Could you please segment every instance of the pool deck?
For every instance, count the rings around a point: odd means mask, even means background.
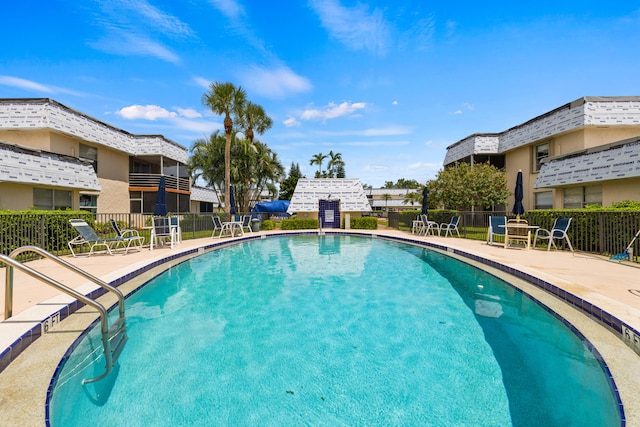
[[[416,236],[409,233],[393,230],[362,231],[349,230],[353,233],[374,234],[378,236],[429,242],[442,247],[451,254],[461,253],[470,254],[514,269],[550,283],[613,315],[634,329],[640,332],[640,266],[610,261],[606,258],[590,254],[538,249],[506,249],[500,245],[490,246],[480,241],[438,236]],[[95,317],[95,310],[88,320],[86,307],[53,328],[51,332],[35,340],[0,373],[0,419],[7,420],[8,425],[43,425],[46,391],[56,366],[69,344]],[[67,261],[108,283],[152,265],[156,266],[122,286],[124,292],[129,292],[166,268],[184,258],[166,262],[168,257],[206,247],[208,251],[212,243],[228,242],[234,239],[205,239],[184,240],[172,250],[167,247],[119,255],[96,254],[89,257],[63,257]],[[73,300],[50,287],[16,270],[14,274],[13,318],[0,323],[0,353],[5,354],[25,332]],[[587,336],[602,354],[614,377],[624,404],[627,426],[640,425],[640,356],[608,329],[601,326],[595,336]],[[56,280],[83,293],[91,292],[96,287],[80,276],[48,260],[31,261],[27,265]],[[554,310],[558,307],[569,305],[547,294],[548,301],[541,301]],[[596,321],[578,313],[576,322],[596,326]],[[0,310],[4,319],[5,293],[0,291]],[[4,269],[0,269],[0,283],[4,286],[5,278]],[[71,319],[85,316],[80,325]],[[532,289],[531,293],[546,292]]]

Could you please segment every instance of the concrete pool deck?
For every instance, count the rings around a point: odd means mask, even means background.
[[[513,249],[487,245],[483,242],[449,237],[423,236],[392,230],[378,230],[373,233],[380,237],[427,242],[440,246],[453,255],[460,253],[469,254],[506,266],[550,283],[598,307],[621,320],[634,329],[640,332],[640,268],[626,263],[611,262],[606,258],[584,253],[573,254],[567,251],[556,251]],[[11,425],[43,425],[46,393],[52,375],[64,352],[79,333],[96,317],[96,313],[85,307],[33,342],[0,373],[0,417]],[[594,344],[611,370],[624,404],[627,426],[640,425],[640,357],[614,333],[604,327],[592,328],[597,323],[560,300],[541,290],[523,283],[519,286],[571,322]],[[210,249],[211,243],[223,243],[232,240],[204,238],[184,241],[174,249],[162,248],[112,256],[99,254],[88,257],[64,257],[64,259],[108,283],[152,265],[158,265],[122,286],[125,294],[183,258],[165,262],[168,257],[190,252],[188,257],[198,255],[198,247]],[[14,277],[13,318],[0,323],[0,352],[5,353],[24,333],[25,329],[36,325],[73,300],[54,289],[16,271]],[[37,260],[27,264],[38,271],[84,293],[96,288],[80,276],[48,260]],[[4,319],[4,291],[0,296],[2,315]],[[5,282],[4,269],[0,269],[0,284]],[[349,230],[353,233],[373,234],[370,231]],[[107,306],[113,304],[113,298],[105,297]],[[594,333],[589,336],[577,323]],[[492,271],[501,277],[504,272]]]

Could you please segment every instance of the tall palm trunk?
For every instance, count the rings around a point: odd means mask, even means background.
[[[231,140],[233,124],[232,120],[228,114],[224,118],[225,138],[226,136],[224,159],[225,157],[225,186],[224,190],[225,204],[225,212],[226,216],[230,218],[231,207],[230,203],[231,199],[230,195],[231,175]]]

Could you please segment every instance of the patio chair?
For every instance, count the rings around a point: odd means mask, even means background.
[[[561,218],[556,218],[552,227],[551,231],[544,229],[537,229],[535,235],[533,245],[535,249],[537,239],[549,240],[547,251],[550,251],[552,244],[557,250],[557,247],[554,240],[565,240],[571,251],[574,252],[574,251],[567,232],[571,222],[572,218],[560,217]]]
[[[211,238],[215,237],[216,230],[217,232],[218,230],[221,236],[223,228],[223,226],[222,222],[219,216],[212,216],[212,219],[214,227]]]
[[[487,239],[487,244],[492,245],[496,236],[505,236],[507,220],[506,216],[489,216],[489,223]]]
[[[168,240],[170,244],[171,249],[173,249],[176,242],[176,228],[171,226],[170,219],[167,217],[153,217],[153,226],[151,234],[150,245],[150,250],[153,250],[154,246],[158,246],[160,243],[164,244],[164,242]]]
[[[133,249],[134,248],[140,251],[144,242],[144,237],[139,235],[138,230],[132,229],[121,230],[114,219],[110,219],[111,226],[116,233],[118,240],[116,244],[114,250],[118,249],[121,244],[124,249],[124,254],[127,254],[129,249]]]
[[[422,224],[418,234],[422,234],[423,232],[426,237],[430,232],[433,236],[437,232],[438,235],[440,235],[440,228],[437,222],[428,220],[428,215],[423,214],[419,216]]]
[[[452,236],[453,236],[452,231],[456,231],[456,232],[459,238],[460,236],[458,228],[458,225],[460,217],[458,216],[453,216],[450,222],[448,223],[444,223],[440,225],[440,231],[444,231],[445,232],[444,236],[446,237],[448,234]]]
[[[169,218],[170,222],[170,227],[174,228],[176,243],[181,243],[182,239],[181,232],[181,228],[179,224],[179,218],[177,217],[171,217]]]
[[[242,219],[242,223],[241,227],[243,232],[245,231],[245,229],[251,233],[253,232],[252,228],[251,227],[251,215],[244,215]]]
[[[85,244],[89,245],[89,252],[87,256],[89,256],[93,254],[96,247],[104,247],[107,253],[113,255],[112,249],[122,240],[119,238],[109,238],[99,237],[90,225],[83,219],[70,219],[70,224],[80,235],[68,242],[68,246],[73,256],[76,257],[76,254],[73,249],[74,246],[81,246]]]

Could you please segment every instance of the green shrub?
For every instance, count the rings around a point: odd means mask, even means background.
[[[284,230],[314,229],[319,229],[318,219],[303,219],[291,218],[289,219],[283,219],[281,223],[281,229]]]
[[[276,222],[273,220],[263,220],[261,224],[261,230],[269,231],[270,230],[274,230],[276,225]]]
[[[376,217],[367,217],[355,218],[351,217],[350,224],[351,229],[363,229],[374,230],[378,228],[378,221]]]

